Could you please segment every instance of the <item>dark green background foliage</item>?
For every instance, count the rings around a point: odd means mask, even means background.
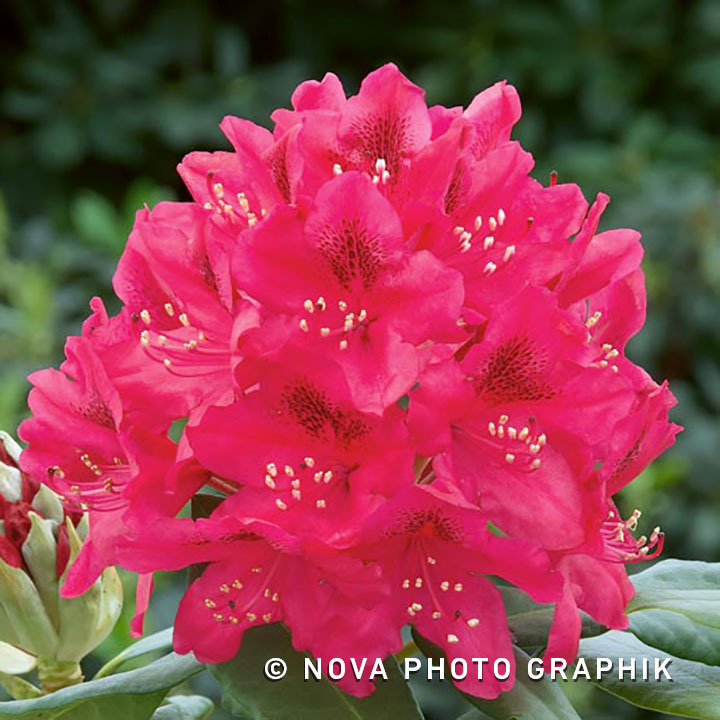
[[[720,176],[720,3],[715,0],[453,0],[419,0],[214,2],[113,0],[91,2],[7,0],[0,11],[0,108],[0,427],[11,429],[23,417],[28,371],[60,361],[64,335],[77,332],[91,294],[110,298],[110,278],[137,207],[164,198],[187,198],[173,167],[187,150],[225,147],[216,123],[227,113],[266,122],[271,108],[286,105],[297,82],[333,69],[353,92],[364,73],[391,59],[427,90],[430,103],[466,104],[476,92],[503,77],[518,86],[526,111],[516,134],[536,156],[539,179],[557,167],[561,180],[581,183],[589,199],[601,188],[614,198],[602,227],[629,225],[644,233],[649,302],[648,327],[631,343],[631,355],[658,379],[668,377],[680,403],[673,416],[688,432],[620,499],[624,512],[640,505],[649,526],[660,523],[667,532],[667,556],[720,560],[720,258],[718,180]],[[573,695],[584,718],[656,717],[575,688]],[[150,624],[168,625],[178,589],[168,580]],[[430,718],[446,717],[449,707],[439,690],[423,688],[422,700]],[[109,643],[126,643],[122,624]]]

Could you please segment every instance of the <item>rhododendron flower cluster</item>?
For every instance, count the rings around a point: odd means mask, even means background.
[[[294,646],[322,658],[379,658],[401,649],[401,628],[409,624],[451,658],[514,657],[501,595],[491,578],[499,577],[555,608],[545,656],[575,659],[580,635],[580,609],[610,628],[626,628],[625,607],[633,592],[624,565],[659,554],[663,534],[636,537],[639,511],[624,519],[612,498],[670,444],[679,428],[667,419],[675,398],[624,355],[626,343],[644,324],[645,300],[639,234],[626,229],[597,232],[607,196],[589,206],[577,185],[532,179],[533,158],[510,136],[521,110],[516,90],[501,82],[479,94],[467,108],[427,107],[423,92],[389,64],[366,76],[357,95],[348,98],[335,74],[297,87],[291,108],[274,111],[272,131],[233,116],[220,124],[233,150],[189,153],[178,167],[193,199],[140,210],[112,282],[123,309],[111,318],[97,297],[80,336],[68,338],[64,365],[32,374],[31,417],[20,429],[29,447],[21,458],[28,473],[45,479],[71,505],[90,511],[91,533],[63,588],[68,596],[84,591],[108,565],[118,564],[141,574],[138,627],[151,590],[153,572],[206,564],[183,598],[175,622],[174,649],[214,664],[234,657],[248,628],[281,621],[290,629]],[[467,693],[493,699],[514,682],[468,677],[457,684]],[[179,512],[204,487],[220,497],[210,517],[192,519]],[[341,688],[360,697],[372,692],[369,662],[362,680],[343,678]],[[186,420],[177,444],[168,434]]]

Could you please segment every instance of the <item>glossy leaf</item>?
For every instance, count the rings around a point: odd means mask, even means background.
[[[143,668],[76,685],[36,699],[0,703],[0,720],[53,720],[61,717],[66,720],[149,720],[169,690],[203,670],[203,666],[191,656],[182,656],[171,654]]]
[[[512,689],[493,701],[485,700],[466,695],[466,699],[489,717],[499,720],[581,720],[561,688],[546,676],[539,680],[534,680],[529,677],[529,655],[515,646],[516,674],[515,684]]]
[[[515,644],[523,648],[540,647],[546,644],[552,622],[554,610],[554,604],[540,604],[535,602],[524,592],[515,586],[497,586],[501,592],[507,615],[509,627]],[[591,637],[606,632],[607,628],[593,620],[584,613],[581,613],[582,621],[582,637]]]
[[[152,716],[152,720],[204,720],[210,716],[214,708],[213,702],[208,698],[201,696],[175,695],[167,700]]]
[[[121,667],[129,662],[146,656],[155,653],[167,653],[172,647],[173,628],[166,629],[145,637],[139,640],[128,647],[109,661],[98,672],[94,679],[98,679],[117,672]]]
[[[601,636],[580,641],[580,655],[588,661],[588,668],[592,676],[596,678],[595,663],[596,658],[608,658],[613,660],[613,669],[599,681],[592,680],[598,687],[635,705],[655,711],[704,720],[720,720],[720,668],[673,657],[667,669],[673,681],[662,677],[660,681],[653,680],[656,658],[660,663],[667,658],[668,654],[646,645],[630,632],[611,631]],[[626,663],[633,657],[637,665],[637,678],[634,683],[627,675],[621,681],[618,677],[618,661],[621,657]],[[650,680],[642,680],[642,664],[645,657],[648,661]]]
[[[631,631],[644,643],[680,658],[702,662],[709,665],[720,665],[720,562],[715,564],[691,561],[666,560],[636,575],[632,579],[637,591],[628,608]]]
[[[516,679],[513,688],[495,700],[486,700],[462,693],[466,700],[481,711],[480,715],[468,715],[476,720],[487,717],[497,720],[581,720],[561,688],[546,676],[538,680],[531,679],[529,675],[529,663],[531,658],[520,648],[514,647],[516,666]],[[426,656],[436,658],[444,656],[440,648],[413,632],[416,643]]]
[[[343,692],[327,679],[304,681],[304,664],[307,654],[296,652],[292,647],[289,634],[281,624],[275,624],[256,628],[245,633],[241,650],[231,662],[210,666],[211,671],[221,683],[223,692],[223,705],[230,712],[247,720],[337,720],[342,717],[357,720],[422,720],[422,716],[395,660],[391,658],[385,659],[384,664],[389,680],[377,679],[375,692],[368,698],[358,699]],[[288,672],[282,680],[273,683],[264,676],[264,665],[269,658],[281,658],[287,663]]]

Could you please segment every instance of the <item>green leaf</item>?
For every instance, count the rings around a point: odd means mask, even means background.
[[[98,679],[114,673],[125,664],[131,661],[156,653],[166,653],[172,648],[173,628],[166,629],[145,637],[132,644],[105,664],[97,673],[94,679]]]
[[[540,604],[535,602],[523,591],[515,587],[502,585],[498,587],[502,595],[512,636],[515,644],[523,648],[540,647],[546,644],[552,622],[555,604]],[[607,631],[606,627],[596,622],[584,613],[581,613],[582,625],[582,637],[590,637],[601,634]]]
[[[544,675],[538,680],[533,680],[529,677],[528,666],[531,658],[521,648],[513,647],[516,664],[516,677],[514,687],[495,700],[485,700],[465,693],[461,693],[465,699],[485,715],[469,715],[477,720],[486,716],[498,720],[581,720],[561,688]],[[417,644],[426,656],[436,658],[445,656],[441,649],[413,631],[413,635]]]
[[[592,680],[596,686],[633,704],[650,710],[704,720],[720,720],[720,668],[673,657],[667,669],[673,682],[663,678],[657,683],[653,678],[656,658],[663,662],[669,655],[647,645],[629,632],[611,631],[601,636],[584,640],[580,644],[580,656],[587,660],[591,675],[595,677],[595,659],[600,658],[613,659],[613,669],[600,681]],[[622,681],[618,679],[617,660],[621,657],[627,662],[634,657],[638,670],[637,679],[634,683],[627,675]],[[643,658],[648,658],[651,679],[647,681],[641,680]]]
[[[532,680],[528,673],[528,665],[531,658],[519,648],[514,647],[516,666],[516,677],[514,686],[510,691],[502,694],[498,699],[491,701],[465,695],[467,700],[491,718],[499,720],[580,720],[561,687],[544,675],[538,680]]]
[[[473,709],[466,713],[461,716],[458,720],[492,720],[491,716],[488,715],[476,709]]]
[[[67,720],[149,720],[169,690],[203,670],[203,666],[190,655],[182,656],[171,654],[151,664],[140,669],[76,685],[37,699],[0,703],[0,720],[9,720],[19,718],[23,720],[53,720],[60,717]]]
[[[209,667],[221,684],[223,693],[223,706],[230,712],[247,720],[337,720],[341,718],[351,720],[422,720],[422,716],[395,660],[391,658],[383,661],[389,680],[376,679],[376,691],[368,698],[358,699],[343,692],[327,679],[304,681],[304,663],[309,654],[296,652],[292,647],[289,634],[281,623],[255,628],[245,633],[241,650],[232,661]],[[276,682],[269,681],[264,674],[264,664],[271,658],[281,658],[288,664],[287,676]]]
[[[701,662],[710,665],[720,665],[720,563],[709,563],[692,561],[666,560],[631,578],[637,591],[628,608],[630,619],[630,629],[642,642],[679,658]]]
[[[152,720],[204,720],[209,717],[214,709],[214,703],[208,698],[200,696],[176,695],[171,697],[159,708],[155,712],[152,716]]]

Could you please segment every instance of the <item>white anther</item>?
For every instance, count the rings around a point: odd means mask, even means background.
[[[508,464],[512,464],[513,463],[515,459],[515,455],[511,453],[507,453],[505,456],[505,460]]]
[[[505,211],[501,208],[498,211],[497,215],[498,223],[500,226],[504,225],[504,224],[506,217]]]
[[[304,318],[300,320],[299,324],[300,330],[307,333],[309,330],[308,324],[306,319]]]
[[[323,499],[318,499],[316,502],[316,506],[318,509],[322,509],[326,508],[326,501]]]
[[[490,229],[490,230],[494,232],[497,227],[497,222],[495,218],[491,216],[488,221],[488,225]]]
[[[435,565],[437,561],[436,560],[434,557],[430,556],[428,556],[427,559],[427,563],[431,565]]]
[[[269,474],[273,477],[277,477],[278,472],[277,467],[273,462],[267,464],[266,469]]]
[[[415,581],[415,587],[419,589],[420,587],[421,589],[423,585],[423,581],[422,578],[418,577],[417,577]]]
[[[541,464],[541,462],[540,458],[535,458],[530,464],[530,468],[534,470],[539,468]]]
[[[320,336],[325,337],[329,336],[330,332],[330,328],[328,327],[322,327],[320,330]]]
[[[497,431],[496,432],[496,427],[494,422],[490,421],[488,424],[488,430],[490,434],[490,435],[495,436]]]
[[[287,506],[281,499],[277,498],[275,502],[277,507],[281,510],[283,511],[287,510]]]
[[[334,163],[333,166],[333,174],[337,176],[338,175],[342,174],[343,170],[340,164],[338,163]]]
[[[174,309],[171,303],[167,302],[169,303],[165,303],[164,308],[169,317],[173,317],[174,315]]]
[[[450,583],[447,581],[443,581],[442,583],[441,581],[440,587],[442,591],[447,591],[449,588],[450,587]]]
[[[509,245],[505,250],[503,257],[503,262],[508,262],[511,257],[515,254],[516,249],[515,245]]]
[[[146,325],[150,325],[151,321],[151,318],[148,309],[144,309],[140,311],[140,316],[142,320]]]
[[[342,351],[346,350],[348,346],[348,344],[347,340],[341,340],[339,343],[339,349]]]
[[[475,618],[472,618],[467,621],[467,625],[471,628],[473,628],[477,627],[480,623],[479,619]]]
[[[482,218],[479,214],[475,219],[474,222],[474,228],[476,232],[480,230],[482,226]]]
[[[164,358],[163,361],[164,366],[167,368],[169,368],[172,364],[171,360],[168,358]]]
[[[339,301],[338,302],[338,307],[341,312],[346,312],[347,308],[348,307],[346,302],[341,300]]]
[[[304,460],[305,465],[310,468],[314,468],[315,462],[314,458],[310,457],[305,457]]]
[[[491,261],[486,264],[486,265],[483,270],[483,273],[489,275],[493,273],[497,268],[496,264]]]
[[[513,440],[517,438],[517,431],[515,427],[509,426],[507,430],[508,434],[508,437]]]
[[[459,582],[454,585],[454,590],[457,592],[462,592],[463,588],[463,587],[462,583]]]
[[[493,246],[494,242],[494,237],[491,235],[489,235],[484,238],[483,245],[484,250],[487,250]]]
[[[459,638],[456,635],[452,634],[448,634],[447,637],[447,642],[451,644],[455,644],[459,642]]]
[[[454,227],[453,232],[454,235],[459,235],[465,232],[465,228],[462,226],[460,226],[459,225]]]
[[[522,441],[525,441],[529,434],[529,428],[525,425],[520,431],[518,435],[518,439]]]
[[[310,299],[306,299],[303,304],[305,311],[311,314],[313,313],[315,308],[314,305]]]
[[[249,209],[249,202],[244,192],[238,192],[237,195],[237,199],[240,206],[243,212],[247,213]]]

